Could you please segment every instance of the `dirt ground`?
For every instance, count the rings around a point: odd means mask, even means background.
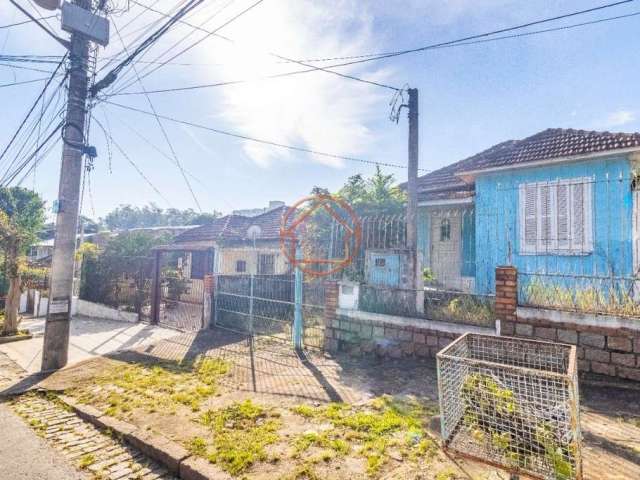
[[[435,362],[414,360],[397,361],[326,356],[312,350],[300,356],[285,343],[261,339],[251,342],[247,337],[220,330],[178,335],[138,349],[82,362],[48,377],[41,385],[47,389],[61,390],[140,427],[155,431],[182,443],[197,454],[214,461],[232,478],[265,479],[358,479],[363,478],[452,480],[457,479],[509,479],[508,474],[483,465],[447,455],[437,445],[437,386]],[[585,479],[635,480],[640,478],[640,390],[583,386],[581,390],[581,414]],[[212,364],[191,363],[201,355],[217,360]],[[129,393],[128,380],[143,387]]]

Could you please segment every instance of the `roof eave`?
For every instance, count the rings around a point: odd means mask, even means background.
[[[626,155],[636,153],[640,153],[640,146],[636,146],[617,150],[609,150],[578,155],[551,158],[537,161],[520,163],[458,172],[453,174],[467,183],[473,183],[477,175],[481,174],[511,170],[528,168],[573,162]]]

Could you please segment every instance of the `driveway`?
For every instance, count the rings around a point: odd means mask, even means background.
[[[67,363],[72,364],[95,356],[104,355],[118,350],[131,349],[178,335],[177,331],[157,326],[138,323],[131,323],[78,316],[72,319],[70,331],[69,358]],[[20,327],[27,329],[34,335],[33,339],[0,345],[0,350],[29,373],[34,373],[40,371],[41,364],[45,319],[41,318],[26,319],[21,322]]]

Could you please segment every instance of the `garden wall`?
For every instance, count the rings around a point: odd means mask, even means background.
[[[571,344],[577,346],[579,372],[599,374],[631,380],[640,381],[640,319],[597,314],[588,314],[539,308],[521,307],[517,305],[517,273],[515,267],[497,267],[496,272],[496,313],[501,322],[501,335],[512,336]]]
[[[392,358],[412,357],[435,358],[436,353],[462,334],[469,332],[491,335],[496,334],[494,329],[414,318],[338,308],[338,288],[335,282],[328,282],[325,286],[325,350],[332,352],[345,352],[356,355],[373,355]]]

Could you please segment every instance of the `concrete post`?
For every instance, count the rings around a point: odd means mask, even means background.
[[[66,365],[68,358],[69,328],[72,297],[80,187],[83,166],[82,161],[83,153],[88,79],[87,73],[89,42],[85,36],[75,32],[71,35],[68,103],[63,138],[64,142],[59,186],[57,218],[51,277],[50,294],[44,338],[42,365],[42,371],[62,368]],[[75,0],[77,5],[88,10],[90,6],[90,0]]]
[[[297,350],[301,350],[303,345],[303,318],[302,307],[303,285],[303,271],[296,265],[294,277],[294,311],[293,338],[294,348]],[[298,245],[296,248],[296,260],[303,260],[302,251]]]
[[[421,314],[424,310],[424,299],[423,282],[421,258],[418,253],[417,222],[417,211],[418,207],[417,188],[419,157],[419,97],[418,90],[411,87],[408,91],[409,98],[408,103],[409,137],[408,142],[408,176],[407,191],[408,195],[407,204],[407,247],[411,252],[411,266],[413,270],[413,280],[412,284],[416,291],[416,310]]]

